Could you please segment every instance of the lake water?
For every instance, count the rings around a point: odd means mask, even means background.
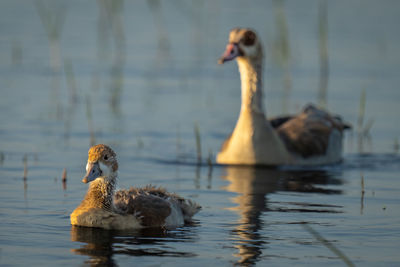
[[[0,266],[116,265],[169,266],[293,265],[300,266],[342,265],[371,266],[395,266],[400,264],[400,158],[398,154],[400,139],[400,74],[400,34],[400,2],[396,1],[156,1],[22,1],[2,0],[0,7]],[[250,26],[259,33],[265,45],[265,105],[269,116],[299,111],[307,102],[319,102],[354,125],[353,131],[346,134],[344,164],[305,170],[243,168],[206,165],[207,159],[213,160],[222,142],[234,127],[240,107],[240,85],[236,63],[217,65],[217,60],[225,48],[229,30],[238,26]],[[162,186],[203,205],[192,224],[177,229],[122,232],[70,227],[69,215],[83,198],[88,186],[81,183],[91,142],[110,144],[117,153],[120,165],[119,187],[142,186],[150,183]],[[195,132],[200,136],[202,165],[198,165]],[[61,180],[64,167],[67,172],[67,183]],[[319,74],[328,71],[328,77]]]

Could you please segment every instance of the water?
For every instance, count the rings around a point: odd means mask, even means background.
[[[110,7],[107,2],[1,1],[0,6],[0,189],[0,265],[109,265],[178,266],[253,265],[344,265],[348,259],[355,265],[391,266],[399,264],[400,226],[399,178],[400,158],[397,153],[400,134],[398,75],[400,63],[398,26],[400,22],[399,2],[349,1],[328,2],[326,24],[318,15],[323,7],[318,1],[286,2],[258,1],[252,4],[239,1],[145,1],[137,3],[117,1]],[[326,106],[354,125],[354,131],[346,135],[344,164],[308,170],[276,170],[197,165],[195,126],[199,128],[203,162],[216,153],[236,122],[240,103],[239,77],[235,63],[219,66],[215,63],[225,47],[229,30],[237,26],[251,26],[259,32],[265,44],[265,102],[269,116],[297,111],[306,103],[319,101],[320,45],[327,41],[329,71]],[[202,205],[203,209],[196,215],[193,224],[167,231],[155,230],[120,232],[70,227],[69,215],[82,199],[87,187],[81,183],[88,149],[92,141],[111,145],[118,154],[120,169],[119,187],[142,186],[150,183],[163,186]],[[360,125],[364,138],[358,136],[359,109],[365,89],[365,107]],[[60,180],[64,167],[67,171],[66,185]],[[28,178],[23,180],[25,158]]]

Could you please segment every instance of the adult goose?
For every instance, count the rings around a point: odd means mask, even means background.
[[[152,186],[148,186],[143,188],[135,188],[133,187],[128,190],[115,191],[117,177],[118,165],[115,152],[109,147],[100,143],[90,148],[88,154],[88,159],[86,167],[86,174],[82,181],[89,184],[89,188],[82,202],[73,212],[70,216],[71,224],[81,226],[120,230],[129,229],[139,229],[145,227],[175,227],[183,225],[185,222],[190,221],[193,215],[199,211],[201,207],[190,200],[187,200],[175,194],[169,193],[165,189]]]
[[[217,156],[217,163],[222,164],[257,165],[316,165],[337,163],[341,161],[343,130],[350,127],[342,121],[340,117],[332,115],[324,110],[308,104],[298,115],[288,116],[267,120],[263,109],[262,90],[263,51],[261,42],[253,30],[244,28],[235,28],[230,32],[229,42],[223,55],[219,60],[220,64],[236,59],[238,64],[241,80],[241,108],[239,117],[233,132],[226,140]]]

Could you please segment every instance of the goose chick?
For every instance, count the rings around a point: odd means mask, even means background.
[[[89,188],[84,198],[81,203],[73,212],[70,216],[71,224],[81,226],[120,230],[127,229],[139,229],[145,227],[177,227],[191,220],[192,216],[198,212],[201,207],[194,202],[185,199],[175,194],[167,192],[165,189],[152,186],[147,186],[143,188],[132,188],[115,192],[117,178],[118,164],[115,152],[110,147],[100,144],[90,148],[88,154],[88,161],[86,167],[86,175],[81,182],[89,183]]]
[[[236,59],[238,64],[241,80],[241,108],[238,120],[232,133],[226,140],[217,156],[217,162],[221,164],[266,165],[316,165],[337,163],[341,161],[342,153],[342,143],[343,131],[350,126],[342,122],[340,117],[332,115],[326,111],[308,104],[301,113],[291,116],[280,117],[267,121],[264,111],[262,97],[262,85],[263,51],[262,45],[257,35],[253,30],[244,28],[235,28],[230,32],[229,42],[223,55],[219,60],[220,64]]]

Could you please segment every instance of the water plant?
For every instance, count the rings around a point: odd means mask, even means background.
[[[194,132],[196,141],[197,163],[199,165],[201,165],[202,161],[201,143],[200,130],[197,122],[195,122],[194,127]]]
[[[306,224],[302,224],[302,225],[306,231],[307,230],[311,235],[313,235],[315,239],[316,239],[322,244],[335,254],[337,256],[348,266],[355,266],[347,256],[335,246],[309,225],[310,224],[304,223]]]
[[[93,121],[91,103],[90,98],[87,94],[86,99],[86,115],[88,123],[88,128],[90,135],[90,146],[92,146],[96,144],[95,132],[94,130]]]

